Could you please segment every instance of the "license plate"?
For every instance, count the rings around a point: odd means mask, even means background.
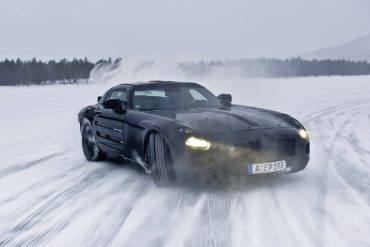
[[[248,167],[248,174],[252,175],[253,174],[273,173],[275,172],[284,171],[286,170],[286,161],[284,160],[280,161],[278,161],[266,163],[254,164],[249,164]]]

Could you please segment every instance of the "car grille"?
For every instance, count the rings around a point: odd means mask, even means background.
[[[246,148],[250,150],[259,151],[260,151],[262,147],[261,142],[262,141],[254,141],[250,142],[247,142],[249,143],[238,145],[244,148]]]
[[[290,139],[265,140],[264,140],[263,144],[260,140],[246,143],[239,144],[234,147],[238,148],[242,148],[251,151],[267,152],[271,153],[275,153],[279,155],[291,156],[295,154],[295,139],[292,138]]]
[[[272,161],[285,158],[291,156],[295,155],[295,139],[291,138],[284,139],[270,139],[256,140],[245,143],[240,143],[232,145],[224,144],[216,147],[216,153],[219,158],[219,154],[223,153],[225,155],[223,157],[228,160],[234,162],[265,162]]]
[[[278,139],[277,142],[277,150],[278,154],[286,155],[287,156],[291,156],[295,154],[295,139]]]

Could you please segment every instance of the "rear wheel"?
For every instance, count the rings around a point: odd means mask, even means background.
[[[151,173],[153,180],[156,185],[160,187],[164,187],[169,186],[174,179],[174,175],[171,164],[171,159],[169,150],[162,136],[158,133],[150,134],[147,150],[147,156],[148,162],[151,168]]]
[[[87,160],[92,161],[99,161],[103,160],[105,156],[98,146],[93,132],[93,128],[91,124],[88,120],[85,120],[82,125],[81,127],[82,139],[82,146],[84,154]]]

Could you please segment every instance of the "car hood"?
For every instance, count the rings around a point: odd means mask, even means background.
[[[235,105],[228,108],[199,108],[175,110],[166,110],[154,111],[151,113],[164,117],[173,119],[186,124],[197,130],[208,133],[218,133],[247,130],[251,129],[272,128],[292,127],[279,113],[253,107],[239,106]]]

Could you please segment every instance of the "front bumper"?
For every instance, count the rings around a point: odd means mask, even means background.
[[[253,164],[271,162],[285,160],[287,168],[284,172],[296,172],[302,170],[306,167],[309,160],[310,152],[310,146],[309,139],[302,139],[295,128],[276,128],[274,129],[268,129],[252,130],[235,133],[229,133],[214,135],[210,150],[192,150],[186,147],[172,147],[171,152],[174,168],[177,174],[187,174],[216,172],[227,175],[248,175],[248,164]]]

